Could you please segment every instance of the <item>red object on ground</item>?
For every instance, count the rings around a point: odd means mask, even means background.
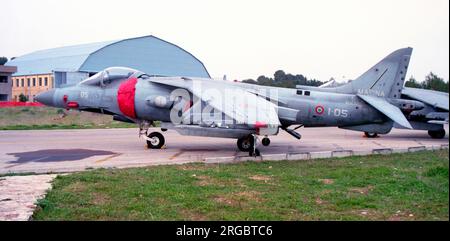
[[[130,78],[122,83],[119,87],[117,95],[117,99],[120,111],[126,116],[132,118],[136,118],[135,107],[135,90],[136,90],[135,86],[137,82],[137,78]]]
[[[36,107],[43,107],[44,105],[40,103],[36,102],[20,102],[9,101],[5,102],[0,102],[0,108],[4,108],[19,107],[27,106]]]

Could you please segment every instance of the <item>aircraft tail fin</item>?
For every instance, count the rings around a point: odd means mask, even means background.
[[[395,51],[383,59],[363,74],[356,79],[345,85],[334,88],[335,92],[354,94],[376,96],[386,98],[400,98],[405,79],[406,74],[413,49],[409,47],[401,49]]]

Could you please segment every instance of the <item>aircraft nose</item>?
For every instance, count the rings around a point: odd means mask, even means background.
[[[54,106],[54,101],[55,89],[51,89],[53,90],[46,91],[37,95],[35,98],[35,100],[45,105],[50,106]]]

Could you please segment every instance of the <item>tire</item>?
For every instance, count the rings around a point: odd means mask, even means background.
[[[444,129],[440,129],[442,130],[433,131],[429,130],[428,133],[429,134],[431,138],[436,139],[441,139],[445,137],[446,133]]]
[[[253,149],[253,137],[249,136],[247,137],[241,138],[237,140],[237,145],[239,150],[243,152],[248,152]]]
[[[374,138],[378,137],[378,133],[368,132],[364,132],[365,137],[370,138]]]
[[[261,142],[263,146],[269,146],[270,144],[270,139],[266,137],[264,138],[263,138]]]
[[[157,132],[151,132],[147,137],[153,140],[151,141],[147,140],[147,144],[148,148],[153,149],[160,149],[164,146],[165,142],[165,138],[164,137],[161,133]]]

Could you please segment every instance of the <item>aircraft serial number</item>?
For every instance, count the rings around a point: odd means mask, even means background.
[[[87,99],[88,97],[88,92],[86,91],[81,91],[80,94],[80,98],[84,98]]]
[[[346,109],[337,108],[331,109],[333,108],[328,108],[328,114],[329,116],[342,117],[344,118],[348,117],[348,110]]]

